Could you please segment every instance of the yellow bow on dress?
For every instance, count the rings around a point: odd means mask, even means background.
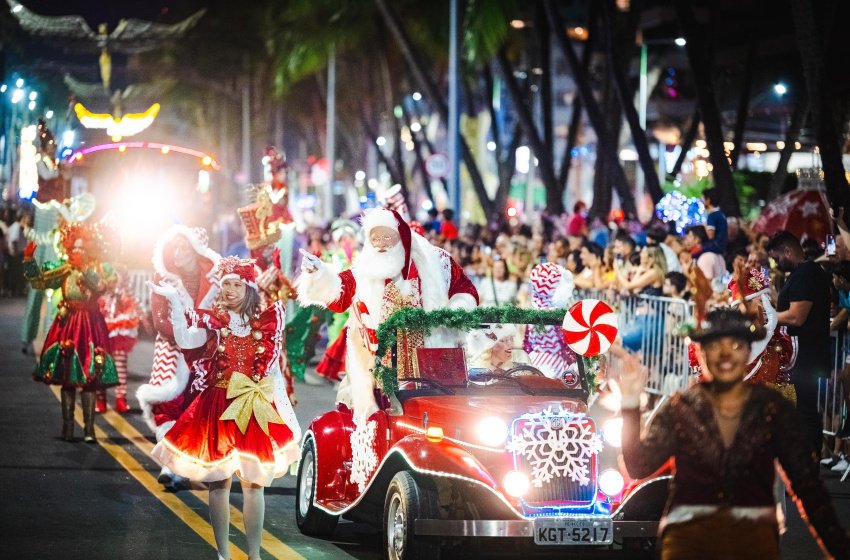
[[[272,404],[274,400],[274,382],[271,376],[264,377],[257,383],[242,373],[234,372],[229,381],[226,397],[233,400],[219,419],[224,420],[234,420],[244,436],[253,413],[264,434],[269,435],[268,423],[285,424]]]

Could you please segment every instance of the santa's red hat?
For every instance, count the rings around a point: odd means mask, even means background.
[[[410,227],[396,210],[377,208],[364,215],[362,224],[365,235],[365,242],[371,245],[370,238],[371,229],[381,226],[389,228],[398,234],[404,250],[405,258],[401,273],[403,279],[407,280],[409,274],[411,259],[411,248],[412,236]]]
[[[219,285],[226,279],[238,279],[254,289],[258,289],[256,281],[256,272],[253,259],[241,259],[234,256],[230,256],[221,259],[218,266],[218,275]]]

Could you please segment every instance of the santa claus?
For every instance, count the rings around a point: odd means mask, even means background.
[[[358,301],[358,312],[353,315],[359,318],[360,324],[349,327],[346,355],[347,375],[338,389],[337,401],[353,409],[356,421],[362,421],[378,409],[374,395],[375,381],[372,372],[375,360],[374,345],[367,343],[370,328],[366,316],[375,320],[374,328],[400,308],[415,307],[430,311],[444,308],[470,310],[478,305],[477,291],[458,264],[443,250],[433,246],[419,234],[415,234],[396,211],[376,208],[362,219],[365,242],[362,252],[355,258],[349,270],[338,273],[318,258],[303,251],[302,272],[298,282],[299,302],[303,305],[322,305],[335,312],[345,312],[354,302]],[[456,340],[450,340],[451,334],[442,329],[435,329],[427,338],[410,330],[402,335],[409,351],[398,355],[410,357],[416,347],[437,347],[456,346]]]
[[[151,308],[154,325],[157,331],[153,367],[149,383],[140,386],[136,394],[145,419],[159,442],[201,390],[191,383],[189,367],[175,341],[172,324],[169,318],[169,304],[163,296],[153,292],[151,299]],[[222,258],[208,247],[208,237],[205,229],[179,225],[171,228],[157,240],[152,261],[155,272],[154,284],[175,287],[185,309],[211,309],[218,296],[219,288],[215,277],[217,265]],[[157,480],[168,487],[177,485],[183,480],[164,466]]]

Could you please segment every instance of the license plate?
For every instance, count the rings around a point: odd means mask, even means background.
[[[596,545],[611,544],[613,540],[613,521],[608,518],[561,518],[559,519],[536,519],[534,523],[534,536],[535,544],[542,545]]]

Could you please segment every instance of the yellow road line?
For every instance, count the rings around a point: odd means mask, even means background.
[[[119,414],[110,409],[101,416],[109,423],[124,437],[144,453],[150,455],[154,445],[146,438],[131,424]],[[302,556],[264,529],[262,541],[262,547],[276,559],[281,560],[306,560]],[[231,504],[231,524],[244,533],[244,521],[242,512]],[[204,486],[193,481],[191,493],[208,506],[208,492]]]
[[[216,545],[213,531],[209,523],[175,495],[162,492],[161,485],[128,453],[119,445],[112,441],[102,429],[95,425],[96,436],[99,444],[115,458],[118,463],[144,487],[167,507],[177,516],[215,549]],[[230,554],[232,560],[247,560],[247,554],[232,543],[230,543]],[[75,410],[75,419],[79,425],[83,426],[83,417],[81,407],[77,406]],[[56,397],[61,400],[60,389],[57,385],[50,387]]]

